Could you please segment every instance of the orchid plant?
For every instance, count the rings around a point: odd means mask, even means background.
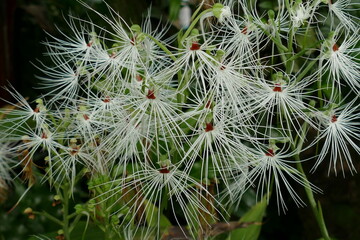
[[[47,55],[54,63],[51,67],[41,63],[35,64],[42,74],[38,78],[46,92],[37,100],[29,101],[12,87],[6,87],[15,100],[9,103],[12,107],[3,109],[4,116],[0,122],[4,129],[0,141],[0,198],[5,197],[6,190],[15,177],[23,179],[30,192],[37,179],[47,183],[57,193],[54,200],[62,205],[62,217],[57,218],[46,212],[29,208],[24,212],[30,216],[43,215],[59,225],[58,239],[71,240],[71,233],[81,219],[94,223],[104,232],[105,239],[171,239],[171,229],[177,225],[181,236],[191,239],[213,239],[221,233],[232,239],[257,239],[263,214],[270,198],[276,198],[279,213],[287,211],[286,196],[290,196],[298,206],[310,204],[324,240],[330,239],[320,205],[313,195],[321,190],[309,182],[302,166],[303,161],[312,162],[313,172],[320,168],[328,168],[329,174],[354,174],[357,170],[353,161],[360,153],[359,98],[360,85],[359,38],[359,18],[352,14],[360,7],[349,0],[277,1],[275,10],[260,12],[257,1],[237,0],[226,0],[204,8],[201,4],[194,12],[187,28],[180,30],[176,36],[165,38],[169,27],[152,27],[149,15],[141,25],[129,25],[109,6],[109,17],[92,9],[83,1],[78,3],[97,13],[108,27],[99,26],[91,21],[71,17],[66,21],[73,34],[61,37],[52,37],[44,43],[48,50]],[[243,219],[234,228],[234,213],[249,190],[255,192],[257,201],[263,205],[261,217],[247,222]],[[85,181],[90,195],[85,203],[78,202],[74,210],[69,207],[76,186]],[[308,200],[303,200],[297,192],[300,187],[304,187]],[[312,157],[302,157],[305,150],[313,151]],[[225,224],[227,229],[219,232],[218,224]],[[236,228],[244,228],[237,235],[230,232]],[[39,157],[44,160],[44,168],[38,166]]]

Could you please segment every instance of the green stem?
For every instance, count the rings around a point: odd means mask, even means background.
[[[77,214],[76,217],[69,228],[69,232],[71,233],[75,227],[76,225],[79,221],[82,216],[81,214],[74,213]]]
[[[192,30],[195,26],[202,16],[212,11],[213,9],[211,8],[209,9],[208,9],[202,12],[196,17],[184,34],[180,40],[179,46],[181,46],[180,44],[189,36]]]
[[[302,56],[308,51],[312,48],[316,47],[317,45],[322,43],[325,40],[322,40],[318,41],[309,47],[307,48],[302,49],[302,50],[288,59],[288,61],[292,61],[297,59],[298,58]]]
[[[145,35],[146,36],[156,43],[159,47],[167,53],[172,60],[176,61],[177,59],[167,47],[155,38],[152,36],[148,34],[144,33]]]
[[[309,70],[311,70],[315,63],[317,63],[318,59],[316,59],[307,64],[306,68],[297,76],[296,81],[297,82],[303,79],[303,77],[307,74]]]
[[[280,51],[281,50],[283,52],[288,52],[288,48],[282,44],[282,43],[279,38],[274,38],[274,36],[273,36],[266,30],[260,25],[256,24],[258,28],[259,27],[273,42],[274,42]]]
[[[304,185],[305,191],[311,207],[313,213],[315,217],[322,236],[324,240],[332,240],[329,236],[328,231],[326,227],[325,221],[323,217],[322,211],[320,203],[317,204],[313,194],[312,189],[310,183],[307,178],[302,166],[300,156],[300,151],[302,148],[307,130],[308,130],[309,125],[308,123],[304,123],[302,127],[302,134],[300,138],[298,139],[298,143],[293,145],[293,149],[295,149],[296,144],[297,146],[297,153],[294,157],[296,161],[296,165],[298,170],[303,176],[305,180]]]
[[[63,226],[63,222],[58,219],[45,211],[40,212],[36,211],[33,211],[34,215],[35,214],[41,215],[47,218],[57,224],[61,226]]]
[[[70,198],[69,191],[69,186],[68,184],[64,184],[62,188],[63,192],[63,195],[60,195],[62,199],[61,199],[63,207],[63,227],[64,235],[66,240],[70,240],[70,236],[69,219],[69,213],[68,215],[69,207],[69,196]]]
[[[306,194],[310,204],[312,210],[315,217],[320,230],[322,236],[324,240],[332,240],[329,236],[323,216],[320,203],[317,204],[312,191],[308,180],[307,179],[298,155],[296,155],[294,160],[297,160],[297,168],[302,174],[306,180],[305,184],[305,188]]]
[[[296,30],[293,29],[295,28],[291,28],[290,30],[288,46],[288,53],[290,56],[291,57],[287,59],[286,66],[286,73],[290,74],[292,70],[294,63],[294,61],[292,61],[288,60],[294,56],[293,49],[293,41],[294,35],[296,31]]]

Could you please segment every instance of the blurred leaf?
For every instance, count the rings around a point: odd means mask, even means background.
[[[87,227],[84,239],[104,239],[104,232],[98,227],[93,223],[90,222]],[[71,239],[74,240],[81,240],[87,223],[86,221],[79,221],[71,234]]]
[[[235,240],[241,239],[244,240],[255,240],[259,237],[261,229],[261,224],[263,217],[264,217],[267,205],[266,196],[264,196],[262,200],[254,206],[241,218],[239,222],[242,223],[254,223],[248,226],[249,227],[237,229],[231,232],[230,237],[230,239]]]
[[[89,226],[87,227],[84,239],[104,239],[104,232],[93,223],[89,223]],[[79,221],[73,231],[71,233],[71,239],[74,240],[81,240],[83,239],[83,235],[86,225],[86,221]],[[42,235],[31,236],[28,240],[50,239],[52,240],[58,235],[57,232],[49,232],[51,233],[40,234]]]
[[[301,49],[309,49],[306,53],[308,56],[316,50],[314,47],[314,43],[318,42],[317,35],[316,37],[316,32],[311,28],[310,27],[306,35],[302,34],[297,34],[296,37],[296,41],[300,48]]]
[[[168,219],[162,214],[159,215],[157,207],[149,201],[146,201],[144,202],[145,204],[146,220],[149,225],[149,226],[156,227],[159,225],[160,228],[166,228],[172,225]],[[159,223],[158,220],[158,216],[160,216]]]
[[[169,13],[169,19],[173,21],[177,19],[178,17],[179,12],[181,7],[181,0],[170,0]]]

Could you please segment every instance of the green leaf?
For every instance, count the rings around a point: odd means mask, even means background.
[[[163,214],[157,215],[159,214],[158,211],[159,211],[157,207],[149,201],[146,201],[144,202],[145,204],[146,220],[149,226],[154,227],[166,228],[172,225],[168,219]],[[160,216],[160,219],[158,223],[158,220],[158,216]]]
[[[104,239],[104,232],[93,223],[89,223],[89,226],[87,227],[85,235],[84,234],[84,239]],[[79,221],[73,231],[71,233],[71,240],[82,240],[83,238],[83,234],[85,229],[86,223],[86,221]],[[50,239],[53,240],[59,234],[56,232],[52,232],[50,233],[40,234],[35,236],[31,236],[28,240],[37,240],[42,239],[46,240]]]
[[[96,224],[90,222],[86,229],[86,221],[79,221],[74,229],[71,233],[71,239],[74,240],[82,240],[84,231],[86,230],[86,232],[84,238],[85,239],[104,239],[104,233],[100,228],[96,226]]]
[[[255,222],[257,224],[250,224],[248,227],[244,228],[237,229],[231,232],[230,235],[230,239],[233,240],[241,239],[244,240],[254,240],[258,239],[261,230],[261,226],[260,222],[262,222],[263,217],[264,217],[267,205],[267,196],[264,196],[263,199],[254,206],[243,216],[241,218],[239,222],[245,223],[246,222],[253,223]]]
[[[179,12],[181,7],[181,0],[170,0],[169,13],[169,19],[173,21],[177,19],[178,17]]]

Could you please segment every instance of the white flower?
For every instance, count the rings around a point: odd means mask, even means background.
[[[305,176],[289,164],[296,162],[290,160],[296,153],[296,151],[288,152],[288,149],[284,148],[279,149],[275,146],[270,144],[269,149],[259,146],[255,147],[255,149],[251,149],[253,152],[253,159],[248,162],[248,166],[252,169],[249,170],[248,179],[250,179],[250,185],[257,181],[257,194],[260,198],[266,194],[268,204],[272,185],[274,189],[278,207],[278,211],[282,210],[286,212],[287,207],[283,197],[282,191],[286,190],[297,206],[304,206],[305,204],[292,186],[292,181],[306,187],[308,183],[312,191],[317,192],[321,191],[317,187],[308,182]]]
[[[126,95],[120,97],[119,106],[123,108],[119,110],[119,117],[127,115],[123,121],[119,121],[111,126],[111,132],[108,136],[104,138],[101,148],[112,149],[112,159],[122,155],[120,163],[126,163],[131,155],[137,160],[142,161],[150,157],[149,155],[154,154],[159,157],[163,154],[170,156],[171,152],[175,149],[180,152],[184,152],[183,148],[185,136],[182,129],[180,127],[180,123],[184,121],[178,110],[181,105],[175,102],[177,92],[173,90],[167,90],[155,85],[154,87],[144,89],[143,93],[141,89],[134,89]],[[151,85],[151,81],[148,83]]]
[[[258,107],[254,109],[254,113],[259,114],[258,121],[260,122],[264,120],[266,121],[266,128],[271,130],[273,121],[277,121],[285,135],[291,137],[290,129],[294,129],[297,135],[301,136],[299,131],[302,119],[312,126],[316,128],[309,114],[313,108],[305,102],[307,93],[305,92],[305,88],[311,84],[311,81],[304,79],[301,81],[297,81],[295,76],[288,76],[278,73],[277,79],[273,82],[268,82],[264,80],[258,82],[260,88],[254,97],[254,101],[258,104]]]
[[[26,99],[10,85],[9,88],[5,88],[11,95],[14,99],[16,103],[13,103],[4,99],[1,99],[13,107],[9,108],[4,108],[4,110],[0,110],[3,114],[12,116],[6,119],[6,117],[0,120],[0,123],[5,125],[8,123],[12,123],[11,127],[5,128],[4,136],[10,134],[18,129],[23,126],[23,124],[30,120],[34,121],[37,128],[48,121],[46,119],[48,111],[42,99],[36,99],[36,105],[33,109],[30,105]]]
[[[47,41],[42,44],[48,47],[48,53],[46,54],[50,56],[55,55],[62,55],[64,59],[70,60],[75,62],[80,61],[82,66],[86,65],[89,58],[92,50],[94,46],[98,44],[97,36],[94,33],[94,25],[90,22],[86,22],[87,24],[91,24],[91,30],[86,29],[85,24],[80,22],[78,28],[75,22],[75,18],[71,16],[67,23],[72,32],[74,37],[70,37],[59,29],[58,29],[60,33],[66,40],[49,35],[54,41],[54,42]]]
[[[331,18],[331,23],[333,28],[334,23],[334,19],[333,15],[335,15],[339,20],[339,25],[351,31],[356,35],[358,34],[359,24],[360,18],[356,16],[349,13],[350,12],[356,10],[357,6],[359,6],[359,3],[351,3],[351,0],[336,0],[333,4],[332,0],[328,0],[328,6]]]
[[[290,12],[290,17],[293,23],[293,25],[295,28],[299,28],[300,27],[309,19],[311,20],[312,16],[314,13],[315,8],[317,5],[314,6],[314,2],[311,2],[309,1],[304,4],[305,3],[295,3]],[[316,1],[318,5],[320,2],[320,1]]]
[[[50,176],[53,169],[52,160],[54,156],[58,155],[59,150],[64,147],[57,141],[64,140],[65,137],[61,134],[56,132],[56,130],[52,128],[45,124],[34,130],[27,124],[23,124],[25,125],[18,129],[18,133],[17,134],[7,139],[14,142],[18,141],[22,141],[20,143],[12,147],[10,150],[14,152],[18,152],[20,161],[15,166],[21,165],[24,172],[31,160],[33,162],[33,158],[36,152],[43,149],[45,151],[49,166]]]
[[[158,169],[147,164],[142,164],[142,169],[137,171],[119,182],[113,181],[106,183],[112,186],[109,191],[97,197],[103,196],[107,199],[117,195],[120,193],[124,196],[114,203],[113,206],[120,201],[124,204],[124,208],[129,208],[127,214],[131,217],[131,221],[121,223],[125,229],[129,228],[136,217],[140,217],[139,222],[147,222],[150,226],[146,228],[145,232],[141,233],[143,239],[148,239],[152,231],[156,231],[156,236],[160,235],[160,219],[165,203],[169,206],[176,217],[175,208],[182,212],[189,226],[198,226],[199,221],[207,221],[204,215],[213,216],[208,207],[214,208],[211,201],[211,194],[209,193],[210,200],[201,196],[198,192],[208,193],[204,187],[185,173],[179,170],[175,166],[169,165],[161,165]],[[156,229],[151,228],[151,223],[155,223]],[[192,215],[197,212],[197,216]],[[174,219],[179,223],[177,218]],[[139,226],[134,230],[137,231]]]
[[[316,138],[315,143],[324,139],[323,145],[312,170],[314,171],[319,167],[321,163],[325,161],[329,158],[329,166],[328,173],[332,168],[336,175],[337,174],[337,170],[340,166],[344,176],[347,169],[353,174],[356,170],[353,161],[351,150],[354,150],[354,154],[360,155],[360,149],[358,142],[360,139],[360,128],[359,123],[360,115],[357,103],[358,99],[357,97],[350,102],[341,106],[333,108],[323,113],[319,113],[318,117],[320,122],[324,128],[320,130],[320,135]]]
[[[344,38],[340,44],[339,40],[342,32],[339,26],[330,38],[325,41],[322,47],[322,50],[319,70],[321,74],[325,74],[327,70],[331,73],[328,78],[328,82],[334,87],[340,89],[343,80],[352,88],[352,90],[358,93],[360,89],[360,63],[356,60],[355,56],[357,56],[359,52],[360,48],[356,47],[359,41],[358,36],[358,31],[354,33],[346,32],[345,30]]]
[[[221,9],[221,13],[218,19],[219,22],[221,23],[225,21],[225,19],[229,18],[233,15],[232,14],[231,10],[229,6],[225,6]]]
[[[253,141],[254,137],[249,134],[246,128],[251,128],[238,120],[238,118],[233,116],[221,108],[215,107],[214,111],[205,110],[208,114],[198,118],[190,140],[191,144],[189,148],[180,163],[185,166],[184,171],[189,172],[197,161],[201,163],[201,179],[208,179],[210,175],[216,178],[221,178],[226,184],[228,178],[223,169],[229,169],[232,164],[237,161],[236,159],[245,154],[247,150],[246,146],[240,141]],[[209,118],[209,116],[213,116],[213,118]]]
[[[52,104],[56,102],[63,106],[69,103],[74,102],[77,98],[82,85],[89,82],[90,77],[86,69],[81,64],[80,66],[75,62],[66,60],[63,55],[52,54],[54,55],[49,55],[56,66],[54,67],[49,67],[40,62],[41,66],[36,66],[40,71],[44,73],[45,77],[37,76],[42,82],[41,84],[43,88],[50,89],[45,96],[53,96],[48,104]]]
[[[6,142],[5,143],[3,139],[0,139],[0,199],[2,198],[2,191],[1,189],[7,189],[7,184],[12,181],[12,177],[11,176],[12,170],[10,166],[14,164],[16,162],[12,159],[15,157],[15,153],[9,149],[13,148],[11,147],[12,143]]]

